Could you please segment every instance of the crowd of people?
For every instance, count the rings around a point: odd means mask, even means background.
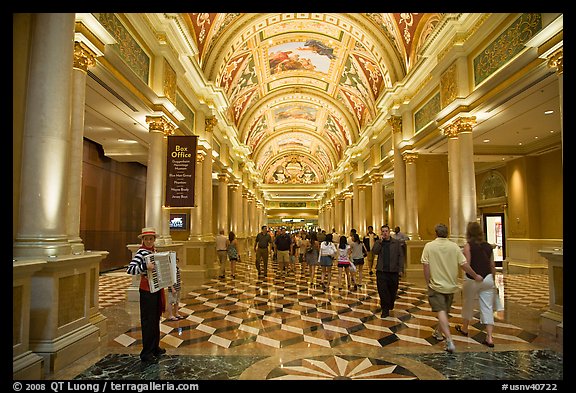
[[[376,274],[376,283],[381,309],[381,318],[388,318],[395,306],[400,280],[405,271],[408,238],[397,225],[393,230],[387,224],[380,226],[380,234],[375,233],[373,226],[368,226],[366,233],[361,239],[355,228],[347,235],[339,235],[334,228],[329,234],[325,230],[288,232],[284,226],[274,231],[264,224],[254,240],[255,266],[259,279],[268,276],[269,258],[277,262],[276,276],[285,278],[299,271],[309,285],[327,291],[331,286],[334,267],[336,267],[337,285],[334,289],[355,291],[363,286],[365,264],[370,277]],[[468,329],[474,313],[475,301],[479,300],[480,320],[486,327],[486,337],[482,344],[493,348],[495,268],[492,247],[485,239],[480,223],[472,222],[467,225],[466,243],[462,249],[454,242],[448,239],[448,227],[442,223],[435,226],[436,239],[425,244],[421,258],[430,307],[437,314],[438,324],[432,336],[439,341],[446,341],[446,351],[451,353],[455,351],[449,324],[450,311],[456,292],[460,290],[458,268],[464,269],[462,324],[455,327],[456,331],[463,336],[468,336]],[[154,244],[156,233],[154,228],[143,228],[140,237],[142,244],[127,267],[127,273],[141,276],[140,287],[140,312],[143,340],[143,348],[140,355],[143,362],[149,362],[166,352],[159,345],[159,330],[160,316],[167,310],[169,320],[181,319],[178,313],[181,286],[180,271],[177,265],[177,281],[169,288],[167,301],[163,290],[151,294],[146,278],[148,271],[155,268],[153,264],[145,262],[145,256],[155,252]],[[219,278],[225,279],[228,264],[231,278],[236,278],[236,264],[241,260],[237,237],[231,230],[226,237],[224,229],[220,229],[215,241],[216,252],[219,263]],[[318,278],[317,268],[321,270]]]

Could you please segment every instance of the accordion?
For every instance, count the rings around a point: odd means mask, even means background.
[[[155,269],[151,271],[148,271],[148,278],[150,290],[151,293],[157,292],[161,289],[174,285],[177,279],[176,258],[176,252],[172,251],[165,252],[161,252],[150,254],[145,256],[145,262],[153,262],[155,265]]]

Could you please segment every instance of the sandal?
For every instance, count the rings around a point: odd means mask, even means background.
[[[461,327],[460,325],[456,325],[455,328],[455,330],[461,334],[466,337],[468,336],[468,332],[464,332]]]
[[[170,321],[177,321],[180,319],[176,317],[172,317],[167,319]]]
[[[177,320],[181,320],[187,318],[185,316],[179,315],[175,318],[177,318]]]
[[[492,348],[494,347],[494,343],[492,343],[494,342],[490,343],[485,340],[482,343],[482,344],[488,346],[486,347]]]

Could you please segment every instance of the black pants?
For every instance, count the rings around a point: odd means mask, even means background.
[[[139,357],[142,359],[148,359],[157,354],[159,349],[160,333],[161,301],[160,291],[153,293],[140,289],[139,288],[140,298],[140,317],[142,332],[142,343],[143,347]]]
[[[395,272],[385,272],[376,270],[376,278],[377,288],[380,299],[380,303],[382,310],[390,310],[394,309],[394,305],[397,294],[399,283],[399,273]]]

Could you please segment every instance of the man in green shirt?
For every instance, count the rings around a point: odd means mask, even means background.
[[[267,226],[263,225],[261,228],[261,232],[258,233],[256,237],[254,248],[256,256],[255,264],[258,274],[261,275],[261,266],[260,261],[263,260],[264,270],[263,275],[266,276],[267,272],[269,252],[268,246],[272,243],[272,239],[270,235],[267,230]]]

